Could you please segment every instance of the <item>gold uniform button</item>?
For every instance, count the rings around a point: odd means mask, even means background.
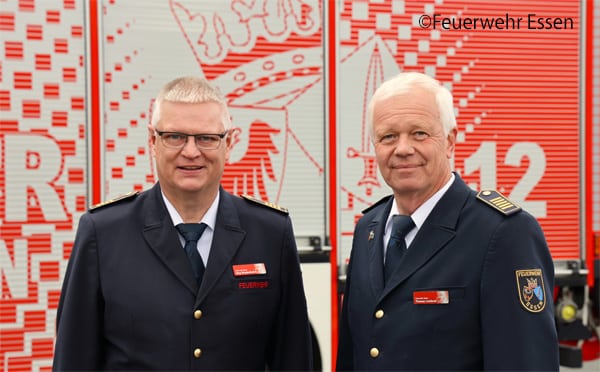
[[[379,355],[379,350],[376,348],[371,348],[370,351],[370,356],[373,358],[377,358]]]
[[[201,354],[202,354],[202,350],[199,348],[195,348],[197,349],[194,349],[193,353],[195,358],[200,358]]]
[[[384,311],[380,309],[376,311],[375,316],[377,319],[381,319],[384,315]]]
[[[196,310],[193,315],[195,319],[199,320],[202,316],[202,311],[200,310]]]

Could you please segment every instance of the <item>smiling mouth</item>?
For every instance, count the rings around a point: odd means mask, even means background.
[[[413,169],[418,167],[416,165],[412,165],[405,164],[401,165],[397,165],[393,166],[393,168],[398,170]]]
[[[205,167],[201,166],[180,166],[179,169],[186,170],[199,170]]]

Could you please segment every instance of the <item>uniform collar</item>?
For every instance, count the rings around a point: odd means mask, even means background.
[[[205,223],[213,232],[215,228],[216,219],[220,197],[220,189],[216,196],[211,205],[203,217],[201,221],[198,221],[198,223]],[[175,226],[180,223],[184,223],[182,218],[170,201],[169,201],[161,190],[162,197],[172,221]]]
[[[415,211],[411,216],[416,226],[416,229],[414,229],[407,235],[407,239],[411,241],[418,230],[423,224],[435,206],[438,202],[451,186],[455,179],[455,174],[451,172],[451,176],[447,183],[419,207]],[[391,220],[393,215],[400,214],[395,198],[393,199],[391,209],[386,221],[385,230],[386,236],[389,235],[391,228]]]

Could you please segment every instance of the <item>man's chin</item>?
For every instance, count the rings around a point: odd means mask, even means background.
[[[179,192],[192,194],[205,192],[209,187],[205,182],[201,182],[197,180],[188,179],[177,183],[177,188]]]
[[[415,177],[413,172],[409,177],[407,172],[407,176],[402,175],[398,174],[393,177],[389,180],[387,182],[390,187],[395,190],[415,191],[423,188],[423,184],[420,177]]]
[[[404,180],[402,181],[397,181],[389,185],[396,195],[406,197],[410,197],[411,195],[418,194],[423,192],[423,185],[415,181]]]

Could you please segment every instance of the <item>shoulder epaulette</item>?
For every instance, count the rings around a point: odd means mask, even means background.
[[[132,191],[128,193],[127,194],[121,195],[115,198],[104,201],[100,203],[94,205],[89,208],[89,211],[92,212],[96,210],[105,206],[109,205],[122,201],[135,197],[139,194],[139,191]]]
[[[384,197],[375,203],[363,210],[362,209],[362,214],[364,214],[366,213],[377,206],[388,201],[394,195],[389,195]]]
[[[256,203],[260,205],[265,206],[283,213],[285,214],[289,214],[289,213],[288,209],[280,206],[276,204],[258,199],[246,194],[244,194],[240,196],[246,200]]]
[[[508,216],[520,211],[521,207],[517,205],[508,199],[496,190],[481,190],[477,195],[477,199],[481,201],[502,213]]]

